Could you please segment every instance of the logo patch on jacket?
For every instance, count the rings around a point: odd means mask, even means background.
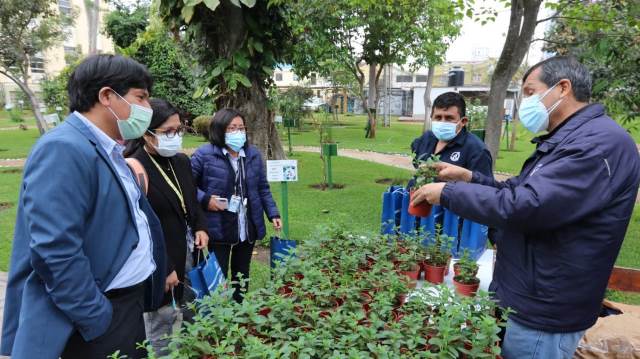
[[[542,164],[537,164],[530,173],[529,176],[530,177],[536,172],[544,165]]]
[[[454,162],[457,162],[460,158],[460,152],[453,152],[450,157],[450,160]]]

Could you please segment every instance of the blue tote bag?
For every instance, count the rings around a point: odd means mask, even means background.
[[[201,299],[205,296],[215,291],[217,287],[225,282],[225,278],[221,268],[214,254],[209,254],[205,247],[204,252],[205,260],[200,262],[200,256],[203,251],[199,251],[197,263],[191,271],[187,274],[191,282],[191,286],[197,299]]]

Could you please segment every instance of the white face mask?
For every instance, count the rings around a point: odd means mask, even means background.
[[[170,139],[165,133],[158,135],[150,131],[147,132],[151,133],[156,138],[158,142],[157,146],[153,146],[156,151],[160,156],[165,157],[172,157],[178,153],[182,148],[182,136],[176,134]]]

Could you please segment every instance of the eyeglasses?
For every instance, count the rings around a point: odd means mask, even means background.
[[[246,127],[242,126],[231,126],[226,129],[226,133],[239,131],[243,132],[246,132]]]
[[[155,130],[155,134],[165,134],[168,138],[172,138],[176,136],[177,135],[180,137],[184,136],[184,135],[188,128],[185,126],[181,126],[176,129],[169,129],[165,130],[157,129]]]

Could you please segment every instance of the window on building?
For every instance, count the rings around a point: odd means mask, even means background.
[[[439,81],[440,85],[442,85],[446,86],[448,83],[448,74],[444,74],[439,77]]]
[[[413,82],[413,78],[412,75],[397,75],[396,78],[396,82]]]
[[[275,76],[275,80],[278,81],[282,81],[283,79],[283,74],[281,73],[276,73]]]
[[[71,0],[58,0],[58,6],[60,13],[65,15],[70,17],[72,10]]]
[[[427,75],[416,75],[416,82],[421,83],[426,83],[427,81]]]
[[[474,83],[480,83],[482,79],[482,77],[480,73],[474,73],[472,77],[473,84]]]
[[[41,54],[36,54],[30,58],[30,68],[32,73],[44,73],[44,60]]]
[[[310,76],[310,85],[314,86],[315,84],[316,86],[317,81],[317,77],[315,73],[312,73]]]

